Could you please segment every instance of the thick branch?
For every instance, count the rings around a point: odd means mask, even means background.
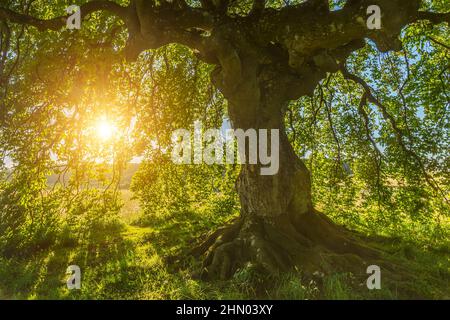
[[[40,19],[26,14],[17,13],[7,8],[0,7],[0,20],[7,20],[11,22],[33,26],[37,28],[41,31],[48,30],[58,30],[64,27],[69,16],[69,15],[62,16],[47,20]],[[80,6],[81,16],[83,18],[92,13],[98,11],[108,11],[116,15],[125,21],[127,16],[127,8],[123,7],[116,3],[111,1],[105,1],[97,0],[86,3]]]

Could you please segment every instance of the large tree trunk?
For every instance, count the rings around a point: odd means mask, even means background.
[[[204,273],[209,277],[218,277],[224,279],[230,276],[238,269],[250,263],[259,267],[267,272],[274,273],[300,267],[304,273],[309,274],[330,270],[337,271],[340,265],[344,271],[365,274],[365,258],[378,256],[376,252],[357,243],[345,229],[336,225],[324,215],[314,210],[311,197],[311,184],[310,175],[305,165],[295,153],[286,135],[283,120],[286,104],[285,97],[277,87],[276,80],[264,84],[259,78],[246,77],[239,85],[234,85],[231,89],[218,80],[219,86],[229,101],[229,115],[234,129],[279,129],[280,136],[279,147],[279,172],[274,175],[261,175],[259,164],[243,164],[237,183],[237,188],[241,204],[241,216],[233,224],[216,231],[194,251],[195,255],[206,253]]]

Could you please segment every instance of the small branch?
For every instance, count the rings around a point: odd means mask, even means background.
[[[420,20],[427,20],[433,23],[434,24],[438,24],[444,22],[445,22],[450,25],[450,12],[444,13],[427,12],[419,11],[416,16],[413,20],[415,21]]]
[[[377,177],[376,181],[378,200],[377,198],[378,204],[381,198],[380,192],[381,184],[382,165],[384,157],[383,153],[381,152],[372,136],[371,137],[370,122],[369,117],[367,113],[364,108],[367,104],[367,95],[365,91],[361,98],[360,103],[358,108],[358,112],[363,119],[365,130],[366,136],[372,145],[375,152],[374,162],[376,167]]]
[[[263,12],[265,7],[265,0],[253,0],[252,9],[250,13],[250,15],[255,15],[259,14]]]
[[[214,10],[214,5],[212,0],[200,0],[201,6],[204,9],[210,11]]]
[[[360,115],[363,119],[367,138],[370,142],[379,158],[381,159],[384,157],[382,153],[378,147],[375,141],[371,135],[371,131],[369,125],[369,117],[367,113],[364,108],[367,104],[367,93],[364,93],[362,97],[361,98],[360,103],[358,109],[358,111]]]
[[[442,42],[430,36],[431,37],[428,37],[432,42],[441,46],[447,49],[448,50],[450,50],[450,46],[445,44]]]
[[[294,114],[291,108],[289,106],[287,110],[289,114],[289,126],[291,131],[293,135],[293,136],[292,140],[294,144],[297,138],[297,133],[294,124]]]
[[[339,165],[341,165],[342,158],[341,155],[341,145],[335,128],[334,125],[331,113],[331,107],[333,99],[333,95],[330,96],[330,100],[329,102],[325,101],[324,106],[325,104],[325,109],[327,114],[327,118],[330,126],[331,131],[337,147],[337,156]]]

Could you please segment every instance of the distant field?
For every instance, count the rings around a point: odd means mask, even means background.
[[[133,192],[127,189],[122,189],[120,191],[121,193],[121,197],[124,203],[124,204],[120,212],[120,215],[124,222],[129,223],[139,215],[140,211],[140,207],[139,202],[137,199],[133,199]]]

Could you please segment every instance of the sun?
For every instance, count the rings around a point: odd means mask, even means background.
[[[97,135],[101,140],[106,141],[111,139],[114,135],[116,131],[116,127],[109,121],[105,118],[101,118],[98,122],[96,127]]]

